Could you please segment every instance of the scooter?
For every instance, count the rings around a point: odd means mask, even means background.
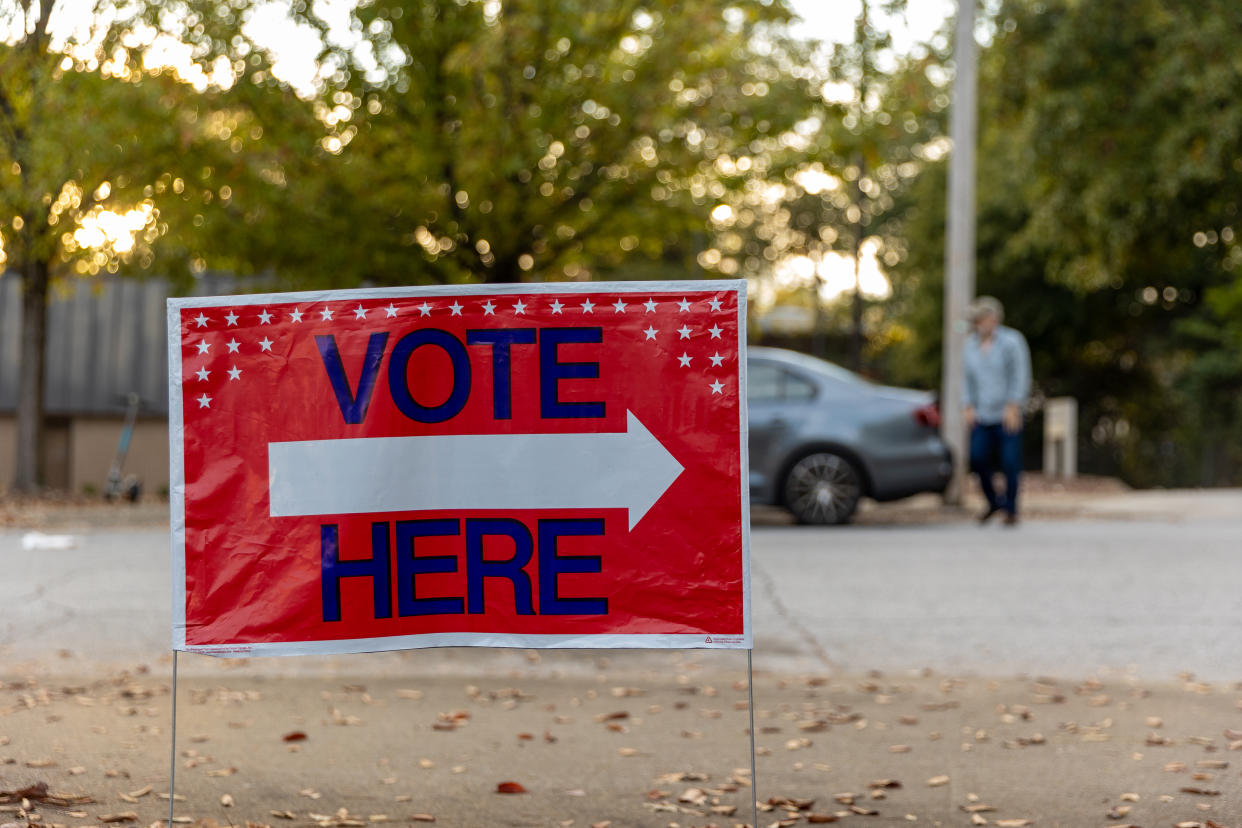
[[[122,479],[122,470],[130,445],[140,404],[140,396],[135,392],[129,392],[126,396],[126,413],[122,431],[116,454],[109,470],[105,492],[106,499],[112,501],[122,496],[135,503],[141,494],[141,483],[132,475]]]

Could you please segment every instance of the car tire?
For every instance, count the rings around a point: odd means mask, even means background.
[[[862,477],[854,463],[841,455],[830,451],[817,451],[801,457],[787,472],[783,484],[784,506],[790,510],[800,524],[831,525],[846,523],[852,518],[863,492]]]

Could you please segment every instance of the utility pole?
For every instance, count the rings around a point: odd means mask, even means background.
[[[949,164],[945,258],[942,381],[941,408],[942,436],[953,455],[954,475],[945,494],[945,503],[960,506],[968,470],[968,448],[962,410],[964,386],[963,352],[968,329],[966,311],[975,294],[975,157],[977,130],[977,49],[974,37],[974,0],[958,0],[954,50],[955,73],[952,92],[950,133],[952,148]]]

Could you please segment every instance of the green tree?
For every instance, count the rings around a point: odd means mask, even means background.
[[[323,144],[340,155],[338,173],[331,175],[332,226],[348,240],[352,262],[320,268],[317,277],[330,284],[487,281],[508,282],[537,277],[582,279],[607,274],[625,278],[683,276],[696,272],[695,254],[707,244],[708,212],[725,194],[715,161],[748,153],[752,142],[785,129],[798,116],[798,98],[787,95],[779,30],[788,15],[779,0],[742,0],[724,7],[712,0],[600,3],[583,0],[486,0],[379,0],[352,8],[348,38],[341,38],[309,8],[298,15],[299,21],[319,27],[327,48],[325,79],[317,104],[334,131]]]
[[[60,3],[53,0],[0,0],[0,246],[10,268],[22,281],[22,321],[17,420],[16,491],[35,491],[42,481],[43,387],[48,295],[54,280],[155,269],[166,275],[188,274],[212,262],[260,267],[271,260],[275,242],[259,243],[264,234],[237,232],[252,226],[270,229],[271,204],[286,202],[281,157],[294,155],[284,143],[260,143],[264,122],[289,138],[315,122],[307,105],[292,105],[288,94],[246,77],[248,44],[238,34],[242,20],[228,3]],[[174,69],[157,57],[169,45],[185,46],[190,52]],[[255,52],[259,77],[269,60]],[[238,239],[224,238],[230,226]]]
[[[823,46],[808,62],[805,118],[790,131],[769,141],[764,180],[743,193],[718,235],[719,261],[732,267],[740,261],[744,273],[764,279],[780,261],[801,256],[818,263],[835,253],[861,263],[865,246],[872,247],[879,263],[889,269],[907,257],[905,220],[920,204],[911,191],[926,161],[942,155],[943,114],[946,106],[944,56],[925,44],[902,56],[893,51],[890,33],[878,22],[877,9],[893,21],[904,14],[905,2],[869,3],[862,3],[851,42]],[[854,287],[842,295],[846,310],[816,306],[818,320],[810,346],[818,355],[838,358],[857,369],[876,361],[896,327],[888,316],[903,303],[868,303],[863,299],[856,268]],[[823,283],[817,269],[809,290],[817,296]],[[846,336],[828,336],[829,331],[845,331]]]
[[[1007,0],[994,17],[995,35],[981,59],[978,289],[1005,300],[1009,317],[1031,340],[1038,386],[1045,395],[1069,394],[1081,399],[1083,459],[1138,484],[1215,483],[1239,479],[1242,373],[1238,316],[1242,252],[1238,239],[1242,188],[1242,104],[1235,94],[1242,76],[1234,41],[1242,26],[1242,6],[1225,0],[1199,2]],[[914,321],[920,333],[905,362],[918,373],[933,374],[937,362],[943,217],[943,169],[925,171],[925,206],[910,235],[911,258],[901,266],[900,278],[917,283],[922,311]]]

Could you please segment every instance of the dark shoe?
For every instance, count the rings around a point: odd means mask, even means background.
[[[978,522],[981,524],[985,524],[996,514],[1001,511],[1001,507],[997,506],[990,506],[987,510],[978,517]]]
[[[1008,527],[1014,527],[1018,525],[1019,521],[1018,516],[1014,513],[1007,513],[1004,520],[1004,525]]]

